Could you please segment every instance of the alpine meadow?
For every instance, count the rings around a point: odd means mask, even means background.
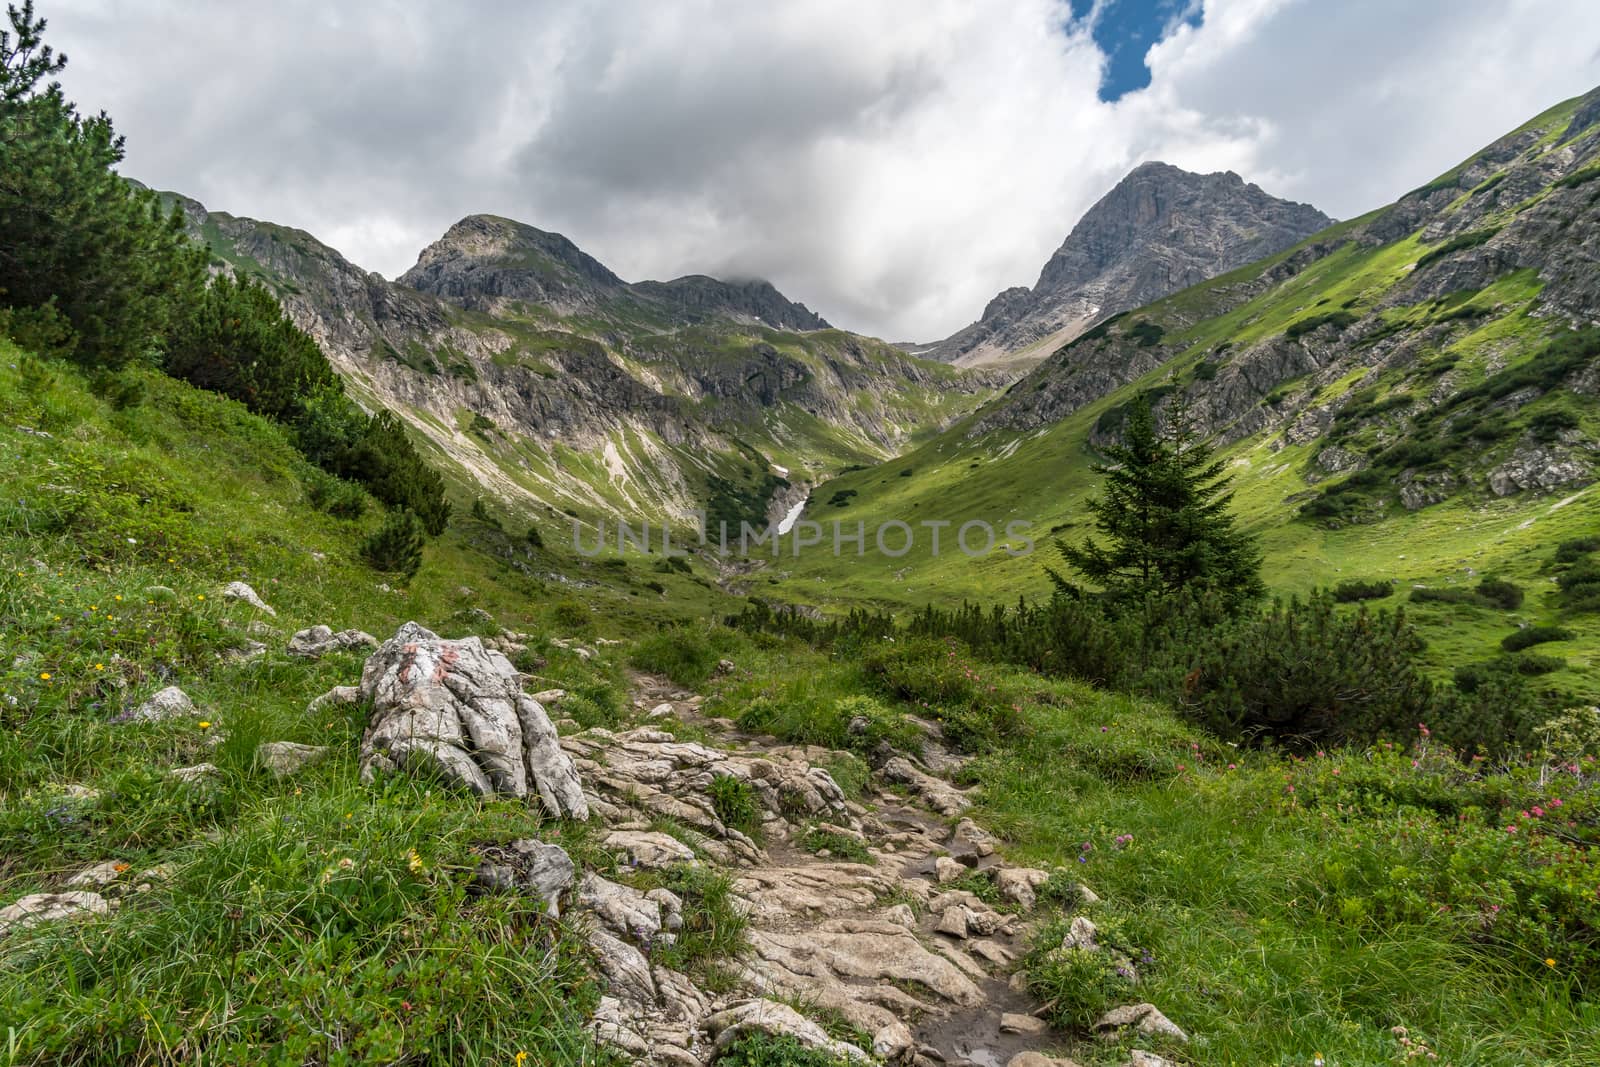
[[[726,275],[628,281],[566,236],[490,212],[418,232],[442,233],[394,278],[361,267],[305,230],[217,209],[298,202],[298,220],[357,202],[326,191],[373,146],[413,152],[416,89],[384,81],[417,13],[371,5],[304,17],[263,9],[13,3],[0,30],[0,1066],[470,1065],[470,1067],[1577,1067],[1600,1062],[1600,89],[1557,103],[1424,184],[1352,219],[1272,194],[1234,172],[1192,173],[1167,158],[1250,160],[1266,185],[1331,190],[1340,178],[1272,161],[1337,129],[1231,113],[1180,79],[1199,47],[1240,47],[1304,10],[1040,0],[1051,63],[1091,55],[1089,89],[992,76],[979,105],[957,100],[957,68],[1031,56],[955,33],[928,56],[870,65],[872,34],[919,39],[953,17],[940,3],[889,34],[871,11],[666,5],[636,17],[694,28],[642,93],[629,65],[653,53],[597,5],[533,42],[512,32],[512,13],[468,3],[460,19],[487,70],[514,43],[582,91],[507,92],[471,137],[443,121],[427,153],[513,162],[538,195],[433,180],[385,163],[386,179],[418,187],[335,230],[341,244],[434,225],[433,202],[548,207],[615,265],[693,252]],[[1009,218],[996,174],[1080,154],[1096,184],[1031,288],[920,214],[960,183]],[[880,261],[890,304],[957,261],[998,296],[942,321],[968,323],[934,341],[890,342],[869,298],[816,312],[754,273],[804,279],[814,258],[846,279]],[[135,24],[188,24],[234,61],[197,54],[181,106],[153,57],[131,81],[121,55],[149,39]],[[1025,159],[996,130],[1028,101],[1083,91],[1080,110],[1141,127],[1079,148],[1042,101]],[[1446,114],[1420,74],[1372,125],[1370,171],[1399,157],[1379,151]],[[951,107],[991,155],[977,175],[920,154]],[[372,49],[372,68],[328,80],[306,73],[345,36]],[[240,128],[288,155],[231,185]],[[704,143],[669,144],[652,107],[690,107]],[[125,94],[140,145],[77,86]],[[828,56],[796,74],[787,45],[825,29]],[[1387,15],[1360,3],[1315,15],[1377,32]],[[742,213],[820,214],[779,240]],[[819,216],[872,191],[872,210],[855,209],[847,242]],[[393,114],[370,115],[364,79],[392,97]],[[284,120],[229,110],[248,91]],[[902,217],[928,242],[890,250]],[[426,20],[446,57],[458,28]],[[872,151],[893,158],[894,184],[880,185]]]

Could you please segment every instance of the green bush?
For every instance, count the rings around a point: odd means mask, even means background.
[[[1511,582],[1491,577],[1481,580],[1476,589],[1477,594],[1486,601],[1505,610],[1515,610],[1523,604],[1524,594],[1522,588]]]
[[[1011,691],[1010,685],[984,679],[984,666],[973,661],[969,652],[953,640],[914,639],[869,648],[861,660],[870,682],[883,694],[906,702],[939,721],[949,742],[966,751],[979,751],[1003,737],[1016,733],[1021,728],[1020,694]]]
[[[383,524],[362,542],[361,555],[376,570],[397,574],[406,579],[413,577],[422,564],[423,530],[415,515],[407,510],[391,512]]]
[[[726,826],[751,836],[759,835],[762,823],[762,812],[754,786],[749,781],[733,775],[721,774],[713,777],[707,792],[716,815]]]
[[[1380,580],[1370,581],[1357,581],[1343,581],[1333,589],[1332,594],[1335,601],[1341,603],[1349,603],[1386,598],[1392,595],[1394,588],[1392,583]]]
[[[1414,658],[1424,645],[1401,611],[1370,614],[1364,606],[1352,614],[1336,612],[1332,596],[1315,592],[1308,601],[1278,602],[1269,610],[1193,650],[1193,665],[1183,678],[1177,702],[1183,712],[1222,738],[1268,737],[1293,746],[1315,746],[1348,741],[1361,742],[1402,732],[1425,720],[1434,703],[1433,688]]]
[[[1548,625],[1524,627],[1513,632],[1501,640],[1501,647],[1508,652],[1517,652],[1536,645],[1549,642],[1571,640],[1574,636],[1573,632],[1564,628]]]
[[[1338,310],[1298,320],[1286,328],[1284,336],[1291,341],[1311,333],[1325,326],[1331,326],[1336,333],[1341,332],[1357,321],[1358,316],[1350,311]]]

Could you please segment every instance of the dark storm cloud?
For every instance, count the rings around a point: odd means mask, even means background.
[[[1152,84],[1111,104],[1100,100],[1106,55],[1066,0],[979,4],[956,0],[818,0],[753,5],[726,0],[427,4],[395,0],[342,4],[41,0],[54,42],[72,55],[66,87],[87,108],[109,110],[130,141],[126,173],[226,210],[305,228],[363,265],[394,276],[459,216],[485,210],[563,232],[628,279],[700,272],[766,277],[838,323],[898,339],[933,339],[970,320],[1000,287],[1028,283],[1080,213],[1135,163],[1154,157],[1199,170],[1232,168],[1272,190],[1347,216],[1384,202],[1552,103],[1600,80],[1600,6],[1577,0],[1296,3],[1289,0],[1208,0],[1201,26],[1174,20],[1148,57]]]

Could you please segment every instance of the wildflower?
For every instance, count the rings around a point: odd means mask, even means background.
[[[202,594],[197,594],[196,599],[202,602],[206,597]]]
[[[514,1062],[514,1067],[523,1067],[528,1057],[528,1053],[525,1051],[519,1051],[516,1055]]]
[[[105,669],[103,663],[97,663],[93,665],[96,671],[102,671]]]
[[[114,599],[119,602],[123,600],[123,597],[119,594],[114,596]]]
[[[47,681],[51,680],[52,676],[50,672],[41,672],[39,676],[41,680]]]
[[[1552,958],[1546,958],[1545,963],[1547,967],[1554,968],[1557,966],[1557,961]]]
[[[1545,813],[1544,809],[1540,806],[1536,806],[1531,809],[1532,813],[1536,817],[1542,817]]]
[[[421,873],[424,869],[424,864],[419,854],[414,848],[408,851],[408,857],[407,864],[409,869],[414,873]]]
[[[1548,803],[1549,807],[1554,808],[1560,808],[1563,804],[1562,800],[1558,797],[1554,798],[1551,798]]]
[[[1180,772],[1184,771],[1186,768],[1184,763],[1178,763],[1176,769]]]
[[[206,730],[210,728],[212,724],[209,720],[202,720],[197,724],[199,729]]]
[[[353,868],[355,865],[353,860],[348,857],[344,857],[339,860],[338,865],[340,869],[348,870]]]
[[[1226,768],[1231,771],[1237,769],[1237,765],[1233,763],[1229,763]]]

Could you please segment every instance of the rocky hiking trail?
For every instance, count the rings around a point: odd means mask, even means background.
[[[706,712],[706,698],[651,675],[629,675],[633,724],[618,729],[584,728],[561,716],[562,690],[525,691],[530,682],[507,658],[525,650],[525,635],[446,640],[410,622],[368,657],[358,685],[339,686],[310,702],[309,711],[337,702],[368,707],[359,763],[363,782],[385,773],[425,771],[476,794],[521,796],[551,816],[589,824],[566,839],[549,823],[537,836],[479,848],[473,881],[479,891],[531,894],[589,945],[605,990],[590,1026],[597,1041],[637,1064],[706,1067],[751,1034],[779,1035],[843,1062],[878,1062],[906,1067],[1071,1067],[1072,1038],[1050,1029],[1017,966],[1031,939],[1059,910],[1036,899],[1047,883],[1080,906],[1061,948],[1098,953],[1090,890],[1055,873],[1007,865],[993,837],[964,814],[972,802],[948,777],[963,761],[942,746],[936,725],[925,724],[922,752],[907,755],[880,745],[858,799],[851,800],[827,768],[848,764],[865,773],[857,757],[818,747],[780,744]],[[105,914],[126,891],[144,892],[167,872],[134,873],[108,861],[69,879],[63,892],[33,894],[0,911],[0,929]],[[1150,1004],[1112,1010],[1096,1024],[1097,1036],[1182,1044],[1188,1038]],[[694,889],[714,880],[742,932],[691,961],[673,946],[718,920]],[[276,776],[293,775],[325,754],[314,747],[265,740],[256,759]],[[369,635],[312,629],[295,634],[286,651],[313,658],[327,648],[377,646]],[[171,686],[142,705],[134,721],[198,714],[181,690]],[[204,764],[169,771],[187,782],[216,772]],[[1130,1049],[1132,1067],[1162,1067],[1162,1057]],[[588,659],[604,651],[557,641]]]
[[[602,844],[617,851],[626,871],[699,860],[728,868],[738,903],[748,918],[748,949],[727,966],[736,988],[714,996],[647,958],[652,938],[678,921],[673,900],[661,900],[660,921],[629,887],[586,874],[578,892],[601,921],[590,940],[612,985],[597,1017],[596,1036],[644,1063],[704,1065],[749,1029],[787,1034],[848,1061],[876,1057],[893,1064],[1064,1067],[1073,1063],[1055,1052],[1071,1042],[1048,1029],[1015,966],[1035,925],[1035,891],[1050,878],[1046,871],[1007,866],[990,835],[962,814],[970,802],[963,792],[928,768],[958,769],[961,762],[930,736],[917,760],[885,752],[860,803],[847,799],[824,766],[842,755],[823,748],[775,743],[703,712],[704,698],[651,675],[630,675],[634,707],[645,725],[616,732],[592,729],[562,738],[586,786],[590,810],[609,826]],[[752,836],[724,824],[711,797],[721,775],[749,783],[760,804],[760,832]],[[801,844],[809,828],[852,839],[870,862],[851,862]],[[1147,1004],[1124,1010],[1125,1024],[1174,1039],[1181,1032]],[[841,1023],[869,1040],[854,1044],[831,1037],[807,1013]],[[1073,934],[1093,946],[1093,923],[1080,918]],[[1161,1058],[1136,1050],[1133,1064],[1158,1067]],[[677,824],[677,837],[650,829],[664,819]],[[672,731],[681,727],[702,740],[680,742]],[[991,887],[992,904],[973,891],[975,883]],[[650,912],[642,927],[631,926],[639,911]],[[1094,895],[1080,885],[1079,900],[1092,903]]]

